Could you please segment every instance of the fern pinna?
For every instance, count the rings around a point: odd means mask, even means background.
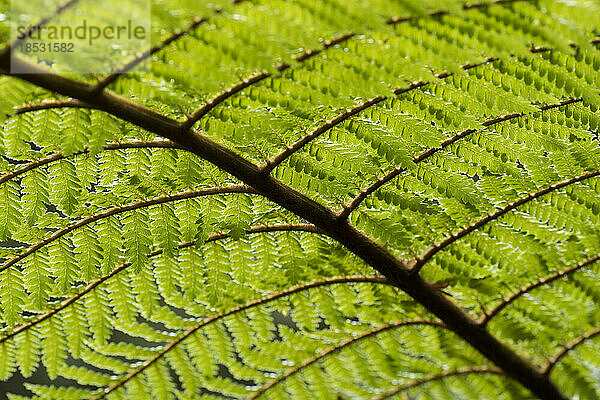
[[[0,30],[5,46],[0,53],[1,116],[0,237],[0,374],[7,399],[390,399],[526,399],[599,399],[600,265],[600,152],[598,147],[600,92],[600,1],[512,1],[367,0],[359,2],[297,0],[195,1],[153,0],[151,50],[122,60],[110,75],[98,76],[61,73],[59,65],[37,65],[34,59],[11,59],[23,74],[12,73],[8,23]],[[54,4],[56,12],[35,26],[66,15],[99,15],[96,3],[73,0]]]

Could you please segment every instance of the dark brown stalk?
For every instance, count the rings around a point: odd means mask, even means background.
[[[281,182],[272,176],[263,174],[259,167],[200,133],[183,129],[179,122],[111,93],[94,93],[89,85],[60,75],[54,74],[16,58],[15,62],[20,69],[31,73],[14,76],[51,91],[89,103],[108,113],[175,142],[234,176],[277,204],[315,225],[359,257],[435,315],[459,336],[541,399],[565,399],[556,386],[539,369],[483,328],[468,314],[420,276],[411,273],[405,260],[398,259],[389,252],[345,221],[340,221],[336,213]],[[10,75],[11,61],[9,55],[0,56],[0,71]]]

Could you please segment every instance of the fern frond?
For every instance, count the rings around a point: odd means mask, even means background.
[[[29,26],[25,33],[21,38],[17,38],[4,49],[2,49],[2,52],[6,52],[11,51],[15,49],[28,38],[30,38],[32,34],[36,32],[43,26],[67,10],[75,5],[79,0],[68,0],[56,7],[52,13],[46,17],[42,18],[33,25]]]
[[[399,386],[387,392],[373,398],[373,400],[382,400],[390,398],[413,388],[424,385],[430,382],[442,380],[448,377],[475,374],[491,374],[502,375],[503,373],[500,369],[492,368],[485,366],[472,368],[468,367],[454,371],[447,371],[441,374],[435,375],[431,375],[423,379],[416,380],[405,385]]]
[[[600,256],[596,256],[590,258],[575,265],[556,272],[550,275],[540,278],[533,282],[524,285],[518,290],[503,298],[501,302],[497,304],[494,308],[486,312],[484,316],[481,320],[481,324],[484,325],[488,323],[495,315],[499,313],[513,302],[523,295],[535,289],[548,284],[556,280],[569,275],[599,261],[600,260]]]
[[[336,218],[334,214],[325,210],[313,201],[294,192],[290,192],[288,188],[273,179],[265,179],[256,167],[207,138],[198,134],[182,137],[175,121],[144,108],[127,106],[119,107],[124,104],[119,97],[104,93],[102,97],[103,109],[112,111],[118,116],[164,136],[175,139],[186,145],[193,143],[201,144],[195,150],[207,159],[242,180],[251,184],[260,190],[268,190],[271,199],[312,222],[339,227],[332,230],[328,228],[331,235],[342,242],[350,245],[351,236],[363,243],[370,243],[361,238],[362,234],[347,225],[340,226],[335,223]],[[390,256],[386,251],[374,244],[370,244],[363,248],[371,255],[363,254],[365,258],[371,260],[380,259],[383,263],[376,263],[378,269],[385,274],[393,273],[395,277],[401,270],[403,276],[407,274],[404,263]],[[73,96],[94,104],[98,100],[88,95],[85,88],[61,77],[58,81],[63,87],[59,90],[64,94]],[[415,296],[423,296],[426,292],[433,296],[439,296],[436,289],[413,277],[410,281],[403,278],[398,283],[401,287],[414,286],[410,291]],[[454,306],[450,306],[445,298],[436,297],[438,303],[448,303],[448,306],[441,307],[455,316],[446,320],[461,324],[466,323],[462,328],[467,329],[469,317],[465,320],[463,312]],[[525,365],[522,360],[505,350],[494,352],[494,360],[498,357],[508,360],[516,361],[524,376],[538,373]],[[482,342],[498,343],[488,332],[479,332],[483,341],[476,347],[489,356],[489,347]],[[24,69],[34,73],[37,67],[25,64],[21,65]],[[542,389],[554,392],[556,388],[544,384]],[[361,254],[361,247],[349,246]],[[45,75],[44,80],[48,77],[55,79],[53,75]],[[54,83],[45,86],[56,88]],[[41,76],[33,74],[26,77]]]
[[[507,213],[522,205],[534,200],[544,195],[571,185],[600,175],[600,171],[596,171],[585,173],[570,179],[560,182],[525,196],[495,212],[491,213],[458,232],[449,236],[441,242],[430,248],[424,253],[416,258],[412,267],[415,271],[419,271],[425,263],[431,259],[434,255],[459,239],[487,224],[501,217]]]
[[[27,113],[58,108],[79,108],[94,109],[94,106],[88,104],[77,100],[46,100],[40,103],[24,105],[15,108],[14,112],[15,113],[9,116],[16,116]]]
[[[107,42],[109,74],[63,74],[62,60],[48,66],[33,54],[18,56],[9,31],[14,23],[0,24],[0,88],[0,286],[0,379],[26,379],[27,395],[9,395],[11,399],[132,399],[267,398],[328,399],[403,396],[441,399],[598,397],[597,316],[600,294],[597,277],[600,213],[600,150],[598,146],[600,55],[597,45],[599,4],[595,1],[515,1],[367,0],[359,2],[297,0],[215,3],[208,0],[153,0],[148,51],[129,55]],[[56,18],[72,23],[83,18],[105,23],[115,10],[95,3],[69,1],[56,5],[47,18],[33,18],[29,32],[41,31]],[[0,19],[15,19],[9,10]]]
[[[92,91],[96,93],[100,92],[113,83],[118,79],[119,75],[126,73],[134,68],[155,54],[161,51],[172,43],[176,41],[183,36],[191,32],[203,23],[207,22],[207,18],[196,17],[192,23],[185,30],[177,30],[170,36],[164,40],[158,45],[154,46],[149,50],[137,56],[132,60],[100,80],[94,85]]]
[[[46,157],[26,164],[21,167],[0,176],[0,185],[12,179],[14,179],[30,171],[38,169],[43,166],[66,158],[88,153],[87,149],[80,152],[74,153],[70,155],[65,155],[61,153],[55,153],[51,154]],[[104,150],[116,150],[142,148],[180,148],[176,144],[170,141],[130,141],[132,142],[118,143],[108,143],[104,146]]]
[[[210,188],[198,191],[186,192],[175,195],[158,197],[150,200],[136,202],[125,206],[115,207],[98,214],[82,219],[75,223],[57,231],[47,238],[31,246],[25,251],[18,255],[8,260],[0,267],[0,271],[4,271],[38,250],[59,239],[71,232],[79,228],[102,219],[110,217],[122,213],[146,207],[201,196],[209,196],[214,194],[235,193],[256,193],[252,189],[244,185],[234,185],[229,187]]]
[[[190,128],[206,114],[230,97],[254,84],[263,80],[272,75],[264,71],[252,75],[230,88],[211,99],[203,106],[190,115],[188,119],[184,122],[183,126],[186,130]]]
[[[347,219],[350,214],[359,207],[362,202],[369,196],[399,175],[408,169],[401,167],[395,169],[373,183],[365,189],[360,191],[340,213],[340,219]],[[412,160],[416,164],[425,160],[438,152],[476,132],[474,129],[467,129],[447,139],[440,143],[439,147],[431,148],[423,152],[417,157]],[[513,114],[501,117],[484,121],[481,125],[487,127],[516,118],[522,117],[524,114]],[[557,104],[545,105],[537,108],[541,111],[549,110],[581,101],[580,99],[572,99]]]
[[[169,343],[158,353],[151,358],[147,360],[139,367],[131,371],[122,379],[112,385],[95,397],[97,400],[104,398],[111,393],[121,387],[151,366],[184,341],[193,335],[199,330],[222,319],[272,301],[300,292],[325,285],[336,284],[351,282],[370,282],[388,284],[384,279],[377,277],[372,277],[358,276],[356,277],[337,277],[325,280],[316,281],[306,284],[293,287],[287,290],[264,297],[258,300],[252,301],[244,305],[224,313],[205,318],[202,322],[192,327],[187,330],[175,340]],[[438,326],[442,325],[429,321],[405,321],[404,325],[419,324],[433,324]],[[402,324],[400,323],[379,329],[382,331]],[[377,333],[379,331],[375,331],[367,336]]]
[[[548,363],[543,370],[545,374],[550,374],[555,365],[572,350],[599,335],[600,335],[600,329],[594,329],[593,331],[587,332],[566,345],[556,354],[550,359]]]
[[[7,341],[24,332],[28,332],[32,328],[68,308],[90,292],[100,286],[105,282],[110,280],[118,274],[132,266],[132,262],[128,262],[116,267],[109,273],[99,278],[93,280],[80,291],[72,296],[65,299],[61,302],[59,306],[37,316],[32,320],[15,328],[0,338],[0,343]],[[260,233],[294,231],[300,231],[316,233],[321,233],[319,229],[312,225],[304,224],[281,224],[283,225],[261,226],[256,226],[249,229],[246,234]],[[227,239],[230,235],[223,233],[209,235],[205,243]],[[197,245],[196,239],[188,242],[179,243],[178,248],[183,249]],[[163,254],[164,249],[157,249],[148,254],[147,257],[151,258]],[[43,301],[47,297],[42,295],[39,300],[38,308],[43,308]],[[42,269],[42,275],[34,279],[41,280],[47,278]],[[46,279],[46,284],[49,288],[49,279]],[[31,257],[34,259],[39,256],[37,254]],[[117,291],[123,293],[123,289]]]
[[[309,134],[295,142],[284,151],[279,154],[272,160],[268,160],[265,166],[261,168],[261,173],[268,174],[280,164],[293,154],[301,149],[310,142],[329,130],[343,122],[349,118],[374,105],[386,99],[386,97],[380,95],[361,103],[346,111],[320,126]]]
[[[492,1],[478,2],[463,3],[462,8],[464,10],[486,8],[492,5],[499,5],[513,3],[519,1],[530,1],[528,0],[496,0]],[[409,16],[407,17],[393,17],[388,19],[387,24],[390,25],[414,21],[418,18],[422,18],[419,16]],[[428,11],[427,14],[428,17],[437,17],[447,15],[452,13],[448,10],[435,10],[433,11]]]
[[[412,320],[410,321],[400,321],[379,327],[363,333],[357,336],[343,341],[339,344],[329,348],[312,358],[305,360],[298,367],[292,368],[284,372],[280,377],[268,382],[255,392],[247,399],[256,399],[262,396],[269,390],[294,375],[300,372],[304,369],[333,353],[340,351],[346,347],[371,336],[376,335],[387,330],[394,329],[399,327],[415,325],[430,325],[445,328],[445,326],[435,321],[421,320]]]

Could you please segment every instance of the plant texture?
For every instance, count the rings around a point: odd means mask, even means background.
[[[26,392],[3,385],[9,399],[413,399],[600,399],[600,179],[600,48],[600,0],[487,1],[479,3],[433,0],[241,0],[152,0],[152,51],[115,61],[114,73],[103,76],[64,73],[59,68],[23,59],[12,60],[25,74],[11,74],[11,43],[5,27],[0,34],[5,46],[0,51],[0,169],[0,378],[8,383],[24,376]],[[91,1],[50,2],[57,11],[32,29],[73,12],[91,16],[106,12]]]

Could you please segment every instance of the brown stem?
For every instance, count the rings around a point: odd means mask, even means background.
[[[595,336],[600,335],[600,328],[597,328],[584,334],[566,345],[555,355],[550,359],[548,363],[543,370],[544,375],[549,375],[556,364],[565,356],[572,350],[584,343],[588,340],[593,339]]]
[[[0,184],[2,184],[9,180],[13,179],[29,171],[59,160],[72,157],[79,155],[88,153],[88,149],[66,156],[59,152],[51,154],[44,158],[28,163],[17,169],[0,176]],[[173,142],[168,140],[163,140],[161,141],[134,141],[119,143],[108,143],[104,146],[104,150],[132,149],[135,148],[171,148],[184,150],[180,146]]]
[[[425,325],[447,328],[442,323],[434,321],[418,319],[419,320],[398,321],[394,323],[388,324],[369,330],[358,335],[344,340],[337,344],[326,349],[317,355],[304,361],[298,366],[289,369],[277,378],[266,383],[257,391],[248,396],[246,400],[254,400],[262,396],[265,392],[308,367],[328,356],[358,342],[367,338],[389,330],[404,326]]]
[[[196,122],[197,122],[209,112],[229,98],[243,90],[273,75],[268,72],[265,71],[256,73],[247,78],[222,92],[218,94],[197,110],[185,121],[181,124],[183,130],[191,129]],[[355,34],[348,34],[337,36],[329,40],[324,41],[322,48],[318,49],[310,49],[295,57],[295,61],[303,62],[329,48],[351,38]],[[290,64],[284,63],[276,66],[276,69],[281,72],[289,68]]]
[[[391,25],[395,25],[401,23],[413,21],[423,18],[419,16],[407,16],[405,17],[393,17],[389,18],[386,22],[386,24]],[[450,12],[446,10],[436,10],[434,11],[430,11],[426,14],[430,17],[435,17],[442,16],[450,14]]]
[[[34,25],[28,28],[26,32],[22,35],[16,38],[12,43],[7,46],[0,52],[0,56],[5,56],[3,55],[8,54],[18,47],[22,43],[28,39],[31,35],[39,30],[43,26],[49,22],[54,18],[62,13],[77,3],[80,0],[68,0],[60,6],[54,10],[52,14],[42,19]]]
[[[406,171],[406,168],[400,167],[390,172],[383,177],[379,179],[368,187],[360,192],[342,211],[339,215],[339,220],[346,220],[349,216],[351,212],[358,208],[361,203],[370,195],[397,176]],[[412,160],[416,164],[422,162],[443,149],[475,132],[475,129],[469,129],[452,136],[441,143],[439,147],[428,149]]]
[[[362,111],[386,99],[386,97],[382,95],[378,95],[378,96],[358,104],[351,109],[347,110],[321,125],[309,134],[298,140],[291,146],[266,163],[261,169],[261,173],[268,174],[289,157],[301,149],[307,144],[314,140],[324,133]]]
[[[406,168],[399,167],[378,180],[365,189],[360,191],[341,212],[339,218],[343,220],[347,219],[352,212],[357,209],[364,200],[378,189],[402,173],[406,171]],[[468,129],[442,142],[439,147],[429,149],[425,151],[413,160],[414,163],[421,162],[455,142],[466,137],[470,134],[476,131],[472,129]],[[489,119],[481,123],[482,126],[487,127],[516,118],[531,114],[511,114],[492,119]],[[559,103],[540,106],[533,113],[552,109],[583,101],[582,97],[575,99],[570,99]],[[418,81],[404,88],[397,88],[393,92],[397,95],[419,88],[423,87],[434,82]],[[486,61],[475,64],[466,63],[461,66],[464,70],[475,68],[497,60],[499,58],[490,57]],[[435,75],[439,79],[444,79],[454,74],[445,72]]]
[[[336,213],[281,182],[272,176],[261,173],[259,167],[232,151],[198,132],[182,129],[180,123],[156,112],[111,93],[103,92],[96,94],[90,90],[91,86],[53,73],[19,59],[11,60],[21,70],[31,73],[12,75],[48,90],[92,104],[104,111],[156,134],[172,140],[211,163],[234,176],[277,204],[317,226],[387,278],[446,324],[451,329],[488,359],[504,370],[506,374],[514,378],[536,395],[543,399],[565,399],[557,387],[533,365],[484,329],[468,314],[420,276],[411,273],[405,260],[397,259],[387,250],[346,222],[340,222]],[[10,75],[11,59],[8,55],[0,56],[0,71]]]
[[[393,90],[394,94],[398,95],[420,88],[435,83],[435,81],[423,81],[419,80],[419,81],[411,83],[408,87],[400,87]],[[493,57],[487,57],[484,61],[477,63],[472,64],[468,62],[460,66],[460,68],[466,71],[471,69],[480,67],[499,60],[499,58]],[[435,77],[440,80],[456,75],[452,72],[443,71],[434,75]]]
[[[96,109],[93,105],[88,104],[78,100],[52,100],[48,101],[44,101],[40,103],[20,106],[16,108],[14,113],[8,117],[12,117],[18,115],[42,110],[62,108],[77,108]]]
[[[465,3],[462,8],[465,10],[475,9],[488,7],[492,5],[499,5],[517,2],[522,1],[532,1],[530,0],[494,0],[496,1],[486,2]],[[392,17],[387,20],[386,24],[393,25],[401,23],[414,21],[423,17],[419,16],[408,16],[406,17]],[[447,15],[452,14],[447,10],[434,10],[427,13],[428,17],[435,17]]]
[[[272,75],[267,72],[261,72],[252,75],[235,85],[220,93],[210,100],[191,115],[182,125],[184,129],[189,129],[199,120],[211,110],[235,94],[254,84],[263,80]]]
[[[341,35],[332,38],[334,39],[327,40],[323,43],[323,47],[320,49],[310,49],[294,57],[295,61],[302,62],[313,57],[325,50],[331,47],[341,43],[355,36],[355,33],[349,33]]]
[[[519,2],[528,2],[532,0],[493,0],[495,1],[487,2],[481,2],[465,4],[463,5],[463,9],[467,10],[470,9],[480,8],[484,8],[488,7],[492,5],[501,5],[514,3]]]
[[[162,50],[172,43],[191,32],[199,26],[207,21],[207,18],[196,17],[190,25],[184,30],[177,30],[170,36],[163,41],[158,45],[153,47],[149,50],[139,55],[129,62],[103,78],[93,86],[92,91],[97,93],[101,91],[117,80],[120,75],[130,71],[145,60],[149,58],[153,55]]]

